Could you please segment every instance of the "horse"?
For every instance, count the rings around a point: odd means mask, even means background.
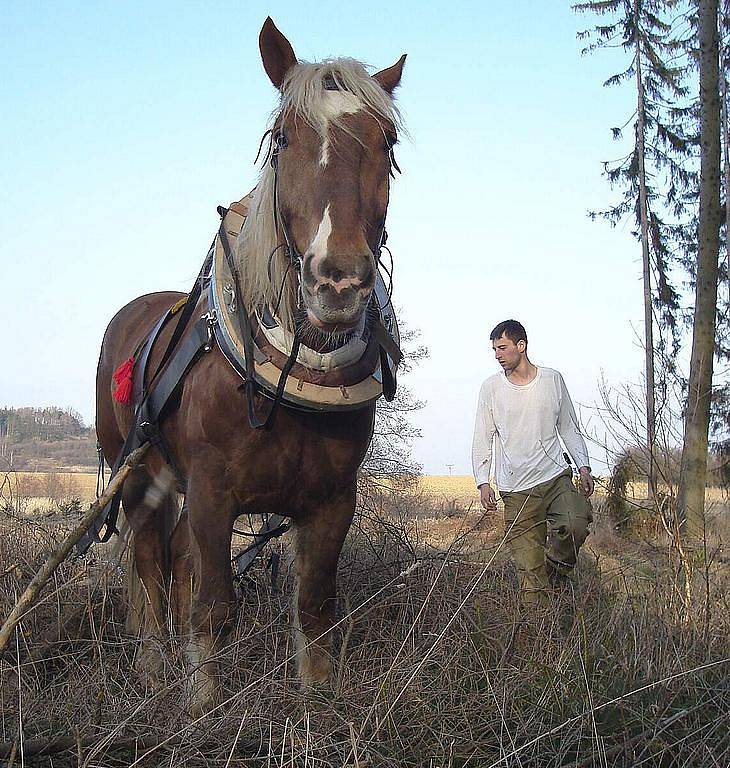
[[[201,709],[215,705],[220,696],[219,656],[238,613],[231,568],[231,541],[234,522],[239,515],[281,514],[290,518],[294,535],[295,594],[293,608],[297,671],[303,687],[324,683],[331,677],[338,558],[355,511],[357,473],[373,435],[375,402],[347,411],[317,411],[280,407],[269,429],[257,429],[249,422],[240,377],[215,344],[187,371],[178,396],[159,427],[165,451],[155,446],[125,480],[120,500],[133,534],[133,577],[143,598],[139,622],[138,668],[153,676],[159,668],[168,609],[185,640],[195,700]],[[263,162],[248,214],[231,253],[242,279],[242,299],[249,314],[264,306],[274,307],[282,328],[319,352],[337,350],[371,319],[370,305],[377,272],[377,255],[382,244],[394,161],[392,150],[402,125],[393,94],[401,79],[406,55],[393,65],[371,75],[362,63],[348,57],[312,63],[298,61],[289,41],[267,17],[258,37],[263,66],[280,99],[265,135],[278,163]],[[162,292],[138,297],[115,314],[104,334],[97,371],[97,435],[105,457],[118,455],[134,422],[134,407],[115,398],[114,370],[138,350],[163,314],[186,297],[184,293]],[[149,356],[151,372],[158,368],[173,330],[165,325]],[[259,391],[253,394],[255,410],[269,408],[272,400]],[[195,310],[199,315],[207,310],[204,296]],[[186,498],[181,514],[178,493]]]

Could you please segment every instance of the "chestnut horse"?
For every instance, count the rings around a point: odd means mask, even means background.
[[[188,649],[196,706],[209,707],[219,696],[217,659],[237,610],[231,571],[231,537],[234,520],[241,514],[279,513],[291,517],[295,538],[297,590],[294,608],[300,678],[305,685],[326,680],[332,671],[330,630],[334,622],[336,569],[340,552],[355,510],[356,474],[370,442],[374,421],[374,404],[348,412],[307,412],[281,407],[270,430],[251,428],[240,378],[215,344],[188,372],[174,410],[162,421],[161,430],[175,474],[155,449],[125,482],[121,501],[133,532],[134,566],[143,586],[144,606],[140,619],[141,647],[137,663],[154,674],[171,595],[172,613],[189,634]],[[394,65],[371,76],[360,62],[345,58],[315,63],[298,62],[287,38],[267,19],[258,38],[264,69],[280,95],[280,105],[271,121],[271,141],[278,151],[276,193],[270,163],[265,163],[233,255],[242,277],[244,304],[250,313],[262,305],[277,306],[280,323],[291,331],[297,330],[308,346],[333,351],[372,315],[367,311],[376,276],[376,260],[388,206],[393,144],[401,121],[392,95],[401,78],[405,55]],[[112,319],[103,341],[97,375],[97,433],[105,456],[116,457],[133,422],[133,408],[113,399],[113,371],[137,350],[160,316],[184,295],[167,291],[137,298]],[[155,370],[172,330],[164,330],[150,357],[150,370]],[[287,241],[299,260],[292,270],[281,244]],[[257,394],[257,410],[264,413],[271,402]],[[186,514],[178,515],[177,494],[184,493]],[[207,311],[204,298],[195,313]]]

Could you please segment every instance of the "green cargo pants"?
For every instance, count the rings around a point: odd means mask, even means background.
[[[586,539],[592,518],[590,502],[574,487],[569,469],[555,478],[523,491],[501,493],[505,508],[505,522],[508,544],[518,571],[521,600],[525,604],[547,602],[550,590],[550,577],[556,574],[565,575],[575,566],[579,549]]]

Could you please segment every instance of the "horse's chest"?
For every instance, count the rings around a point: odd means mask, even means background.
[[[250,446],[237,462],[237,493],[244,507],[263,506],[273,512],[281,512],[283,507],[290,508],[292,513],[326,501],[348,491],[354,484],[358,468],[368,447],[371,433],[372,417],[366,413],[358,417],[336,420],[332,423],[317,424],[315,420],[296,420],[284,415],[273,432],[259,435],[255,446]]]

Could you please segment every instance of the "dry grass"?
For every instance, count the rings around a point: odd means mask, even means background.
[[[478,493],[472,476],[433,476],[427,475],[419,478],[418,487],[420,491],[434,498],[449,500],[454,499],[462,503],[478,501]]]
[[[271,594],[262,559],[246,587],[239,624],[224,655],[226,703],[216,712],[193,722],[184,709],[186,682],[179,659],[180,643],[170,640],[165,681],[157,690],[146,689],[132,668],[137,643],[123,633],[122,574],[102,547],[82,561],[66,561],[2,661],[0,741],[17,742],[15,765],[21,765],[20,737],[23,733],[23,765],[84,766],[255,766],[452,767],[645,766],[726,766],[730,763],[729,596],[727,509],[715,508],[710,525],[711,545],[705,568],[696,567],[693,605],[687,613],[678,588],[677,568],[662,538],[644,541],[620,539],[598,510],[592,538],[582,554],[580,572],[548,611],[519,612],[513,569],[503,550],[501,526],[445,497],[451,518],[441,516],[440,500],[418,494],[377,497],[365,501],[343,552],[340,570],[336,678],[332,688],[302,694],[295,681],[287,616],[291,579],[285,571],[281,594]],[[63,519],[19,515],[17,504],[8,504],[0,521],[0,615],[4,615],[63,528]],[[34,741],[67,737],[66,751],[35,759],[25,752]]]

